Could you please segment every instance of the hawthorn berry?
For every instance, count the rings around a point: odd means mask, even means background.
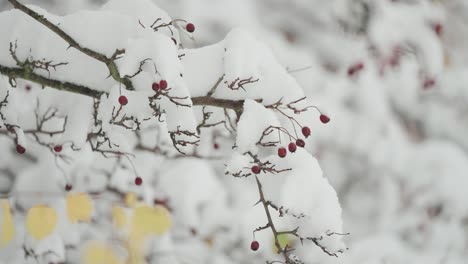
[[[302,134],[307,138],[309,135],[310,137],[311,132],[310,128],[305,126],[305,127],[302,128]]]
[[[262,171],[261,170],[260,166],[256,165],[254,165],[251,169],[251,170],[254,174],[258,174]]]
[[[128,100],[126,96],[123,95],[119,97],[118,100],[121,105],[123,105],[123,106],[128,104]]]
[[[288,148],[291,153],[294,153],[296,151],[297,147],[295,143],[294,142],[291,142],[288,144]]]
[[[329,122],[330,120],[330,119],[327,115],[321,114],[320,117],[320,121],[325,124]]]
[[[160,87],[158,83],[154,82],[152,85],[152,90],[156,92],[160,89]]]
[[[67,192],[72,190],[72,185],[70,184],[66,184],[65,189]]]
[[[159,83],[160,88],[162,89],[166,89],[168,86],[168,84],[166,80],[161,80]]]
[[[58,145],[53,148],[54,150],[54,151],[58,153],[62,151],[63,147],[60,145]]]
[[[195,25],[192,23],[188,23],[186,26],[186,30],[191,33],[195,31]]]
[[[286,156],[287,152],[286,148],[282,147],[281,146],[278,150],[278,155],[279,157],[284,158]]]
[[[300,147],[304,147],[305,145],[305,141],[301,139],[297,139],[296,141],[296,145]]]
[[[213,149],[219,149],[219,144],[218,143],[214,143],[213,147],[215,148]]]
[[[134,181],[135,185],[140,186],[141,185],[143,181],[141,177],[136,177]]]
[[[357,63],[353,65],[348,68],[348,76],[352,76],[364,68],[364,64],[362,62],[358,62],[360,63]]]
[[[435,32],[439,37],[440,35],[441,37],[443,28],[442,24],[438,23],[437,23],[433,25],[433,28]]]
[[[29,85],[26,85],[25,87],[26,91],[29,91],[33,88]]]
[[[436,82],[435,79],[431,78],[426,78],[423,83],[423,87],[424,89],[428,89],[434,86]]]
[[[24,147],[18,144],[17,143],[16,148],[17,153],[22,154],[24,154],[26,150]]]
[[[251,250],[256,251],[259,249],[259,245],[260,246],[258,241],[252,241],[250,246]]]

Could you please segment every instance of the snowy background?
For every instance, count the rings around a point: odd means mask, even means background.
[[[275,254],[274,238],[269,230],[251,232],[266,224],[264,209],[257,203],[259,194],[254,176],[242,177],[243,172],[252,162],[246,152],[272,162],[280,168],[294,168],[285,174],[259,173],[267,199],[290,209],[286,214],[307,216],[286,220],[276,214],[273,219],[281,230],[291,230],[298,226],[303,237],[320,237],[319,246],[309,241],[302,246],[294,235],[283,239],[295,248],[294,254],[305,263],[378,264],[463,264],[468,258],[468,90],[468,2],[461,0],[183,0],[128,1],[122,0],[103,1],[89,0],[35,0],[19,2],[40,6],[33,9],[56,22],[80,42],[110,57],[117,48],[125,47],[125,57],[116,61],[122,75],[133,75],[142,59],[150,58],[157,62],[157,75],[151,65],[134,79],[136,91],[123,91],[111,78],[105,79],[107,68],[72,50],[48,29],[17,11],[0,12],[0,65],[12,67],[17,63],[11,56],[10,43],[17,41],[17,54],[21,61],[31,56],[70,63],[44,75],[93,87],[108,94],[96,110],[90,98],[49,89],[42,90],[34,83],[17,79],[17,88],[11,88],[8,78],[0,78],[0,102],[11,90],[5,123],[21,123],[22,128],[9,134],[0,128],[0,195],[9,202],[0,209],[0,263],[79,263],[89,241],[101,241],[129,263],[263,263],[267,260],[283,260]],[[129,99],[124,112],[138,120],[152,115],[155,108],[143,107],[153,90],[145,88],[162,79],[169,81],[171,95],[177,97],[202,97],[208,93],[217,98],[244,100],[243,113],[233,126],[224,120],[236,120],[236,113],[198,107],[176,107],[167,95],[159,101],[166,119],[161,126],[156,120],[145,123],[139,133],[101,123],[101,128],[122,153],[137,151],[131,158],[112,159],[96,154],[96,145],[88,146],[89,122],[97,112],[98,119],[116,123],[117,98],[123,94]],[[308,99],[302,107],[313,105],[330,118],[329,123],[320,122],[318,112],[311,109],[296,118],[312,130],[305,146],[281,159],[274,150],[258,148],[258,140],[269,126],[283,126],[291,131],[296,128],[284,116],[266,106],[281,100],[291,102],[305,95]],[[135,215],[133,198],[139,203],[164,205],[170,213],[171,228],[157,233],[140,246],[127,223],[116,222],[116,215]],[[45,203],[58,214],[57,227],[41,240],[33,239],[24,226],[26,209]],[[64,186],[73,184],[73,192],[86,192],[93,198],[94,209],[90,221],[75,223],[66,218]],[[190,158],[181,158],[167,132],[182,130],[195,131],[206,109],[213,112],[209,123],[226,122],[218,126],[202,127],[199,147],[181,146],[183,153],[193,153]],[[67,114],[66,132],[56,137],[26,133],[35,129],[37,118],[48,113],[49,105]],[[188,20],[196,26],[195,33],[186,33],[183,22],[173,30],[146,31],[156,17]],[[244,91],[223,89],[237,78],[252,79]],[[1,243],[11,225],[15,227],[14,241],[5,245]],[[46,129],[61,130],[65,119],[57,113],[57,120]],[[26,155],[19,157],[14,142],[27,148]],[[221,76],[226,80],[212,94],[210,89]],[[258,240],[261,248],[255,253],[250,248],[251,240]],[[12,9],[9,2],[0,0],[0,11]],[[14,220],[8,220],[7,206],[12,207]],[[142,186],[134,185],[135,174],[142,178]],[[26,249],[34,251],[35,257],[26,257]],[[126,203],[118,212],[115,201]],[[284,147],[289,137],[280,134]],[[64,146],[58,155],[55,146]],[[127,238],[130,245],[119,243]],[[129,258],[131,254],[147,256]]]

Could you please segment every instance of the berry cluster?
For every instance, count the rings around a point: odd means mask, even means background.
[[[167,89],[168,85],[167,81],[165,80],[161,80],[159,83],[155,82],[152,85],[152,90],[156,92],[158,92],[158,91]]]

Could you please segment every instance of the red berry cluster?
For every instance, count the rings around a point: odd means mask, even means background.
[[[159,83],[155,82],[152,85],[152,87],[153,91],[157,92],[161,90],[165,90],[168,86],[168,82],[165,80],[161,80]]]
[[[295,143],[294,142],[290,142],[288,145],[288,148],[289,152],[293,153],[297,150],[297,146],[302,147],[306,146],[305,145],[305,141],[302,139],[297,139]],[[285,147],[282,147],[278,148],[278,156],[282,158],[286,157],[287,153],[287,151]],[[311,132],[310,128],[305,126],[305,127],[302,128],[302,133],[305,137],[306,138],[310,136]]]

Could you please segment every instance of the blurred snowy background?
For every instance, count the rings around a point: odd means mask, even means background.
[[[349,250],[338,259],[314,252],[317,263],[382,264],[460,264],[467,263],[468,253],[468,3],[464,0],[282,0],[153,0],[173,18],[183,18],[194,23],[197,28],[194,40],[187,38],[182,40],[184,47],[198,47],[221,41],[233,27],[242,27],[252,32],[272,49],[283,66],[287,68],[305,90],[312,103],[318,106],[332,118],[328,126],[312,125],[312,139],[306,147],[319,161],[325,175],[336,190],[343,210],[344,231],[351,233],[345,239]],[[23,2],[36,4],[51,12],[62,15],[85,9],[97,9],[105,0],[33,0]],[[197,160],[189,161],[194,174],[210,175],[213,169],[217,175],[223,175],[224,167],[221,163]],[[10,9],[6,0],[0,0],[0,10]],[[216,236],[215,241],[229,240],[229,233],[224,237]],[[5,180],[0,185],[0,189],[9,188]],[[209,263],[218,263],[212,257]],[[172,174],[181,173],[173,169]],[[187,247],[194,246],[187,241]]]

